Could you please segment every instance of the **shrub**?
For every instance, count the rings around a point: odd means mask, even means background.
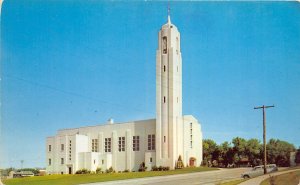
[[[208,164],[207,160],[205,159],[201,162],[201,166],[207,166]]]
[[[76,174],[90,174],[91,172],[91,171],[86,169],[83,169],[76,171],[75,175]]]
[[[164,171],[169,171],[170,167],[169,169],[169,166],[166,166],[161,169]]]
[[[169,171],[170,169],[170,167],[168,166],[162,166],[156,167],[158,166],[153,166],[152,169],[152,171]]]
[[[98,174],[102,173],[101,168],[98,167],[96,170],[96,174]]]
[[[218,167],[218,161],[217,160],[213,160],[212,165],[214,167]]]
[[[111,166],[110,168],[106,170],[106,173],[115,173],[115,171]]]
[[[146,171],[147,167],[146,167],[144,162],[143,161],[140,165],[139,170],[137,171],[141,172]]]
[[[127,169],[122,172],[126,173],[130,171],[129,170]]]
[[[158,171],[158,167],[157,166],[153,166],[152,169],[152,171]]]
[[[176,167],[176,169],[180,169],[184,167],[184,164],[183,164],[181,155],[180,154],[177,162],[176,163],[175,169]]]

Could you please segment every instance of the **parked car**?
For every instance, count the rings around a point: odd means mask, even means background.
[[[242,178],[250,178],[262,175],[264,174],[264,166],[262,165],[258,166],[253,167],[253,169],[249,171],[242,174],[241,175]],[[277,164],[268,164],[270,165],[266,165],[267,173],[270,173],[278,171],[278,169],[276,165]]]

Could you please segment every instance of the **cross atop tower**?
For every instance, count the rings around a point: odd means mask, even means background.
[[[168,24],[171,24],[170,15],[170,2],[168,0]]]

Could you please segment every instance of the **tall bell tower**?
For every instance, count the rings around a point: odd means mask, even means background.
[[[156,166],[167,166],[174,168],[178,156],[183,154],[183,148],[178,146],[183,146],[183,142],[182,99],[182,65],[180,45],[180,34],[176,26],[171,23],[169,11],[168,12],[168,22],[161,27],[158,36],[158,48],[156,52]]]

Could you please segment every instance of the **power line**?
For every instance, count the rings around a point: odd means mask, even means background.
[[[128,111],[128,107],[126,107],[122,104],[111,103],[111,102],[88,96],[77,93],[70,91],[65,90],[51,86],[28,80],[26,79],[10,75],[4,74],[4,76],[10,78],[18,80],[32,85],[41,87],[49,89],[55,91],[65,94],[78,97],[85,99],[88,99],[93,101],[97,101],[105,104],[109,104],[120,109]],[[145,110],[137,108],[131,108],[131,110],[135,110],[133,111],[145,113],[151,115],[156,114],[156,112],[152,112]],[[186,120],[188,119],[183,118],[183,114],[182,116],[182,119]],[[167,116],[171,118],[173,116]]]

